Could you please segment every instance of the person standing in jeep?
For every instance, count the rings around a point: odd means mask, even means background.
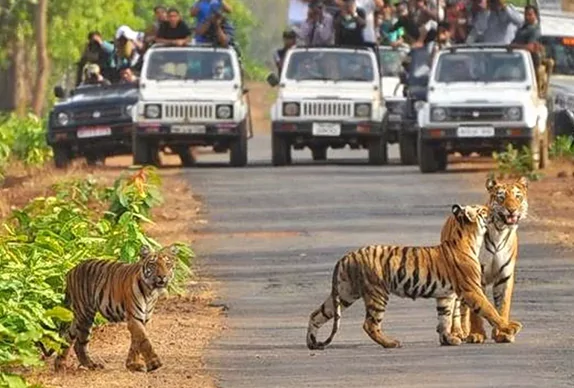
[[[161,23],[155,40],[156,43],[161,43],[182,46],[190,43],[192,32],[188,25],[183,21],[179,12],[176,8],[170,8],[168,11],[168,20]]]
[[[365,45],[365,41],[363,32],[366,26],[366,12],[361,8],[357,7],[355,0],[344,0],[341,10],[336,14],[334,25],[335,25],[335,45],[348,45],[361,46]]]

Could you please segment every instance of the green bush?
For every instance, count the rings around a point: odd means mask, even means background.
[[[497,165],[497,170],[500,175],[510,177],[516,177],[525,176],[532,180],[537,180],[542,176],[532,169],[533,162],[532,160],[533,156],[529,148],[525,146],[520,150],[514,148],[512,144],[508,144],[505,152],[493,152],[493,157]]]
[[[22,162],[26,167],[38,166],[42,165],[52,157],[52,150],[46,143],[45,129],[46,125],[45,120],[31,114],[21,118],[14,114],[0,116],[0,181],[3,178],[5,169],[10,161],[15,160]]]
[[[41,365],[39,343],[44,348],[58,351],[63,341],[58,334],[61,323],[72,320],[72,312],[62,307],[66,272],[82,261],[94,257],[129,262],[137,261],[137,253],[143,243],[158,248],[159,244],[144,233],[142,223],[147,221],[147,211],[158,201],[150,201],[159,191],[159,177],[154,169],[146,168],[121,176],[112,188],[101,188],[93,178],[64,182],[55,186],[55,196],[35,198],[22,209],[14,211],[12,216],[3,226],[4,232],[0,237],[0,254],[3,258],[0,262],[0,387],[28,387],[27,383],[15,373],[21,368]],[[169,288],[173,291],[180,292],[185,278],[190,272],[189,261],[193,254],[188,246],[181,244],[176,278]],[[102,216],[95,208],[106,203],[112,204],[110,211]]]
[[[574,160],[574,138],[571,136],[558,136],[554,141],[551,146],[549,150],[549,154],[552,159]]]

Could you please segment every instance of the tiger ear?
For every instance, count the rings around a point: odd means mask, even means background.
[[[142,245],[142,246],[140,249],[139,255],[142,260],[151,254],[151,249],[146,245]]]
[[[463,211],[462,207],[458,204],[453,204],[452,207],[452,213],[456,216],[458,217],[461,213]]]
[[[179,251],[179,247],[176,245],[171,245],[169,248],[169,253],[174,256],[178,255]]]
[[[528,188],[529,181],[527,177],[523,176],[522,177],[518,179],[517,183],[525,187],[526,188]]]
[[[487,190],[488,191],[490,192],[493,188],[497,186],[498,182],[493,178],[487,178],[485,186]]]

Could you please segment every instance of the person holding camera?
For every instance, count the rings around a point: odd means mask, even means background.
[[[365,42],[363,31],[366,26],[366,14],[365,10],[357,6],[354,0],[344,0],[340,10],[337,14],[335,20],[335,45],[363,46]]]
[[[102,85],[106,86],[111,84],[110,81],[103,77],[101,73],[100,68],[97,64],[88,64],[84,70],[84,76],[81,85]]]
[[[205,20],[202,24],[198,24],[195,31],[196,35],[195,39],[197,43],[208,43],[222,47],[234,47],[239,55],[239,50],[234,41],[235,32],[231,22],[222,13],[227,11],[223,8],[224,2],[215,0],[211,5],[210,12]]]
[[[198,0],[192,7],[190,10],[190,16],[196,19],[196,27],[198,27],[204,24],[212,17],[213,13],[224,13],[228,14],[232,12],[232,9],[226,1],[222,0]],[[198,43],[210,43],[212,38],[206,35],[208,34],[199,34],[196,28],[195,34],[195,41]]]
[[[307,19],[302,25],[299,32],[299,39],[302,41],[303,45],[332,45],[334,42],[334,35],[333,18],[329,13],[325,12],[322,1],[318,0],[313,0],[309,2],[308,8]]]
[[[480,10],[475,17],[473,27],[467,39],[467,43],[480,43],[503,44],[507,45],[512,42],[518,29],[524,22],[524,18],[513,5],[507,5],[504,0],[487,0],[487,7]]]
[[[170,8],[167,13],[167,21],[161,23],[155,39],[155,42],[169,45],[182,46],[189,44],[191,40],[192,31],[188,25],[182,19],[180,12],[175,8]]]
[[[297,37],[295,30],[285,30],[283,33],[283,48],[278,49],[274,52],[273,57],[275,64],[277,68],[277,74],[281,74],[282,69],[285,57],[287,53],[290,49],[296,45],[296,41]]]
[[[104,40],[98,31],[91,31],[88,35],[88,42],[78,65],[78,69],[76,79],[76,85],[78,85],[82,82],[83,76],[83,72],[87,64],[97,64],[99,68],[106,74],[113,72],[115,64],[113,59],[114,49],[114,45],[111,43]]]

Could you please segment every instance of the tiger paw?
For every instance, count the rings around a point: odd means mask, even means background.
[[[462,339],[452,334],[443,334],[441,335],[440,336],[440,342],[442,346],[457,346],[461,345],[462,341]]]
[[[157,357],[156,357],[152,359],[146,364],[147,372],[150,372],[155,370],[159,368],[163,365],[159,358]]]
[[[454,328],[451,333],[451,335],[458,338],[463,341],[468,337],[468,334],[465,334],[462,329],[463,328]]]
[[[484,343],[486,338],[486,333],[469,333],[469,334],[466,339],[466,343],[480,344]]]
[[[517,333],[522,329],[522,325],[518,322],[511,321],[505,326],[498,328],[493,328],[492,333],[492,337],[496,343],[510,343],[514,342],[514,338]]]
[[[80,365],[80,368],[82,368],[90,370],[105,369],[104,364],[96,362],[90,360],[90,361],[84,363]]]
[[[131,362],[126,363],[126,368],[131,371],[134,372],[146,372],[147,370],[146,364],[140,361],[133,361]]]

